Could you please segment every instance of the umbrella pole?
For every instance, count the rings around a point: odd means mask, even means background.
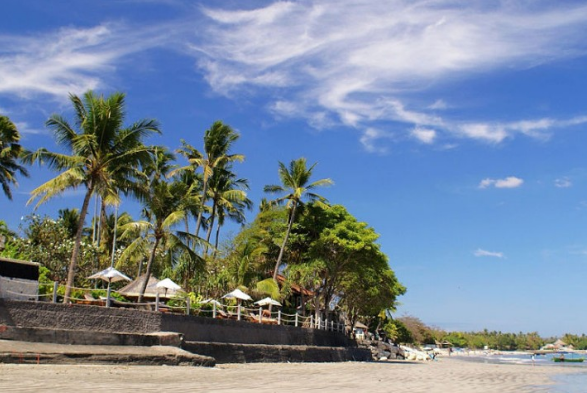
[[[106,305],[109,309],[110,306],[110,302],[111,286],[111,279],[109,279],[108,281],[107,296],[107,300]]]

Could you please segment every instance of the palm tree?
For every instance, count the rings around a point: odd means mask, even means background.
[[[12,121],[6,116],[0,116],[0,183],[4,193],[8,199],[12,200],[12,193],[10,189],[10,184],[17,186],[16,175],[17,172],[28,178],[28,173],[26,169],[17,163],[19,158],[23,152],[21,145],[19,144],[20,136],[18,130]]]
[[[194,260],[200,260],[197,255],[181,241],[180,237],[172,232],[174,226],[183,221],[186,213],[183,200],[186,196],[189,186],[181,181],[169,181],[166,176],[171,170],[170,163],[174,156],[163,149],[157,149],[153,164],[147,167],[143,173],[148,180],[144,186],[144,190],[141,194],[141,201],[144,206],[143,214],[147,220],[130,223],[126,225],[123,237],[140,232],[146,233],[154,240],[149,253],[146,269],[145,279],[140,290],[138,302],[142,302],[151,273],[157,252],[161,243],[165,243],[168,255],[172,256],[174,251],[178,249]],[[129,252],[138,248],[138,244],[144,245],[144,239],[138,236],[128,248]]]
[[[203,154],[182,140],[182,148],[177,151],[188,159],[189,165],[178,169],[177,171],[182,171],[189,170],[196,171],[200,166],[203,170],[202,196],[196,224],[195,235],[197,238],[202,224],[202,219],[208,194],[208,183],[215,170],[226,167],[226,165],[236,161],[242,162],[244,159],[244,155],[238,154],[229,154],[232,144],[238,140],[239,136],[230,126],[224,124],[220,121],[215,121],[209,130],[205,130],[204,141],[204,154]]]
[[[218,168],[210,179],[209,184],[210,193],[209,194],[212,201],[211,214],[209,220],[206,241],[209,242],[216,218],[218,218],[218,222],[217,226],[215,248],[218,246],[218,239],[220,227],[224,224],[225,217],[229,217],[240,223],[244,222],[244,208],[252,208],[252,202],[247,198],[247,194],[245,190],[249,190],[248,181],[245,179],[236,179],[236,175],[228,169]]]
[[[36,162],[47,163],[52,169],[63,172],[31,192],[32,196],[28,203],[39,197],[37,206],[69,189],[82,186],[86,189],[79,215],[79,221],[69,267],[64,301],[68,303],[74,282],[80,249],[83,228],[90,200],[93,194],[98,194],[107,205],[116,205],[120,202],[119,191],[128,191],[136,177],[136,169],[150,160],[150,154],[153,149],[144,145],[143,140],[148,134],[160,132],[158,123],[154,120],[141,120],[124,129],[125,106],[124,93],[115,93],[107,97],[97,96],[91,91],[87,91],[82,98],[71,94],[70,99],[75,111],[75,128],[62,116],[52,115],[45,124],[54,132],[57,143],[68,150],[70,154],[54,153],[43,148],[24,156],[25,162],[32,163]]]
[[[328,178],[315,181],[310,183],[311,175],[316,163],[307,169],[306,159],[302,157],[296,160],[291,161],[289,168],[279,161],[279,175],[282,185],[269,185],[264,188],[264,192],[275,193],[287,193],[286,195],[273,201],[274,204],[281,204],[287,201],[287,205],[290,210],[289,215],[288,224],[283,242],[275,266],[273,273],[273,279],[277,280],[278,270],[281,264],[284,252],[291,230],[293,224],[295,220],[296,208],[303,203],[303,198],[312,201],[318,200],[322,202],[326,202],[325,198],[312,192],[313,189],[322,186],[327,186],[333,184],[332,180]]]

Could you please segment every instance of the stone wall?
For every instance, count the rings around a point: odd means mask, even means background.
[[[138,311],[140,310],[110,308],[94,306],[57,304],[45,302],[34,302],[0,299],[0,324],[18,327],[75,330],[85,330],[101,332],[126,333],[148,333],[160,331],[161,317],[160,313]]]
[[[247,344],[288,345],[304,345],[317,346],[340,347],[356,346],[355,342],[347,338],[344,334],[336,332],[291,326],[283,325],[268,325],[250,322],[168,314],[163,314],[161,327],[163,331],[171,331],[183,333],[185,341],[213,342]]]
[[[289,345],[300,345],[334,347],[356,347],[356,343],[341,333],[305,328],[289,326],[266,325],[250,322],[208,318],[130,309],[111,308],[82,305],[70,305],[0,299],[0,325],[30,328],[56,329],[118,333],[136,333],[173,332],[181,333],[186,341],[244,344]]]

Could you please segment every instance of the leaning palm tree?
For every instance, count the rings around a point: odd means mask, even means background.
[[[17,185],[16,176],[17,172],[28,178],[28,171],[22,166],[17,163],[23,151],[19,143],[20,137],[19,133],[13,122],[6,116],[0,116],[0,183],[4,193],[8,199],[12,200],[12,193],[10,188],[10,184]]]
[[[117,205],[120,201],[119,191],[129,190],[136,177],[136,169],[150,160],[152,148],[144,145],[143,139],[150,134],[160,132],[158,123],[154,120],[141,120],[128,127],[124,127],[125,109],[124,93],[115,93],[105,98],[88,91],[81,97],[71,94],[70,99],[75,111],[75,128],[62,116],[52,115],[46,123],[47,127],[52,130],[59,145],[68,150],[69,154],[51,152],[43,148],[24,156],[25,162],[32,163],[36,162],[48,164],[50,168],[62,173],[32,191],[32,196],[28,203],[39,197],[38,206],[69,189],[75,189],[81,186],[86,189],[79,215],[79,221],[69,267],[64,301],[69,302],[76,272],[84,224],[91,196],[97,193],[107,205]]]
[[[289,209],[289,213],[288,224],[283,242],[280,249],[273,273],[273,279],[277,280],[278,270],[281,265],[284,252],[292,227],[296,217],[296,208],[303,203],[303,199],[307,199],[311,201],[319,200],[325,203],[326,199],[312,192],[313,189],[322,186],[327,186],[333,184],[332,180],[328,178],[315,181],[310,183],[310,180],[315,164],[308,168],[304,157],[291,161],[289,168],[279,161],[279,175],[282,185],[269,185],[264,188],[264,192],[275,193],[288,193],[285,195],[271,202],[275,204],[281,204],[286,202]]]
[[[209,130],[205,130],[204,141],[204,152],[203,154],[182,140],[182,148],[177,151],[188,159],[189,165],[178,169],[177,171],[184,171],[188,170],[195,171],[201,167],[203,171],[202,196],[196,224],[195,235],[197,238],[202,224],[202,220],[206,202],[208,197],[208,185],[210,177],[213,175],[214,171],[236,161],[242,162],[245,156],[241,154],[229,154],[232,145],[238,140],[239,136],[230,126],[224,124],[220,121],[215,121]]]

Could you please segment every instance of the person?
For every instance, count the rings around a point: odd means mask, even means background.
[[[532,361],[532,365],[534,366],[535,365],[535,361],[536,355],[534,352],[531,357]]]
[[[451,356],[452,351],[453,353],[452,347],[449,347],[448,352],[449,356]]]

